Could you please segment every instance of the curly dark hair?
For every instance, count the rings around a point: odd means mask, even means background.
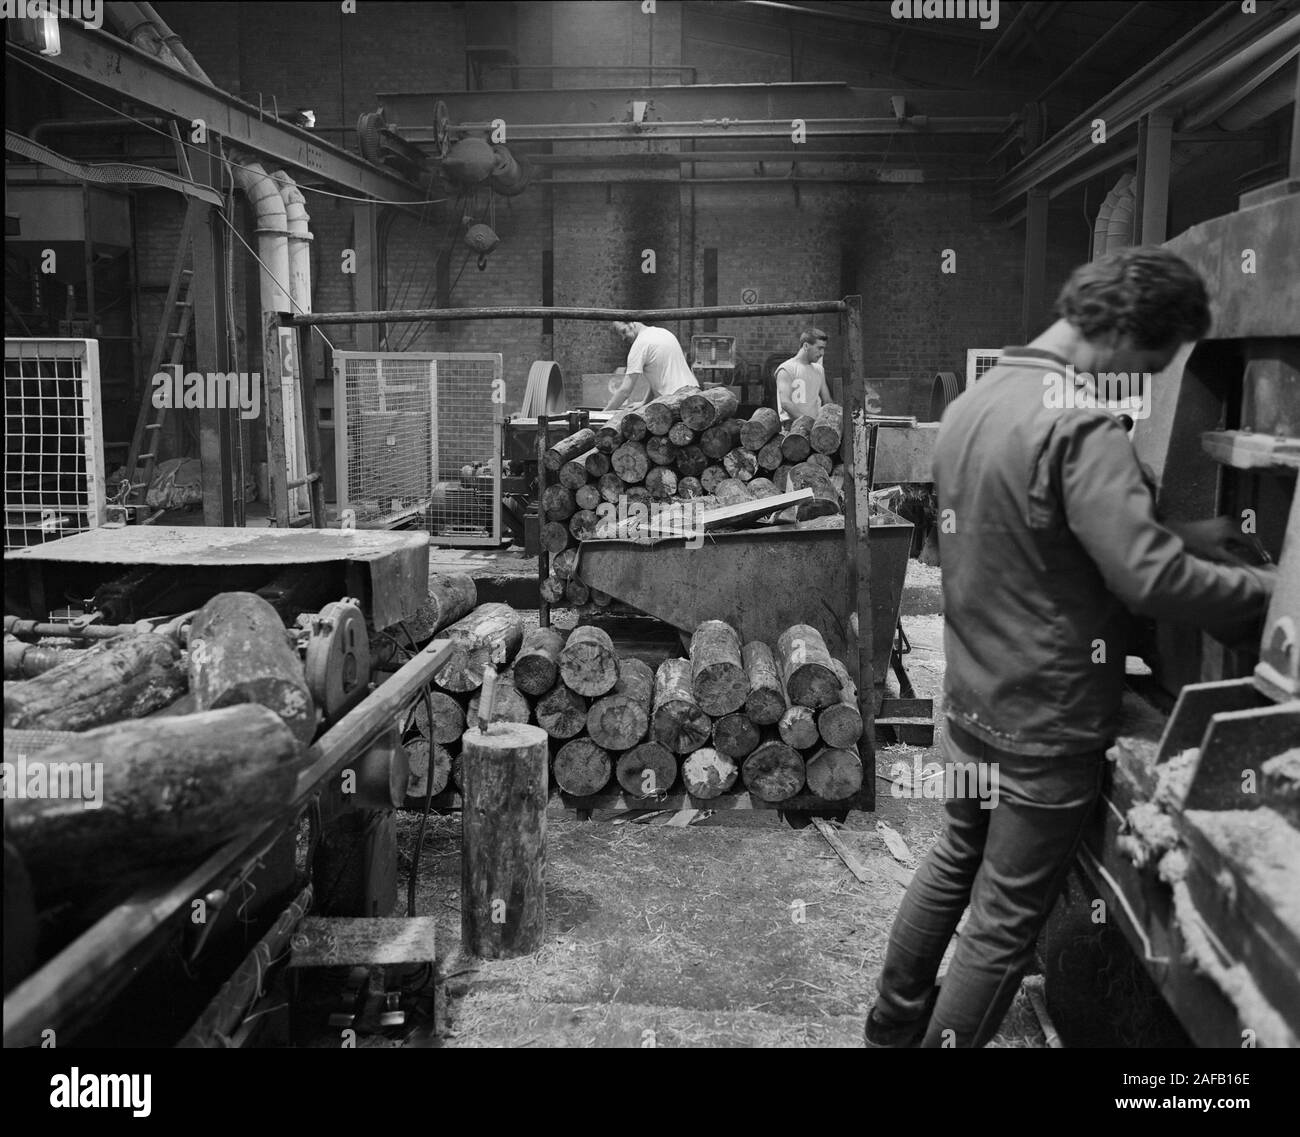
[[[1054,311],[1091,339],[1112,329],[1130,336],[1137,347],[1144,349],[1162,349],[1202,338],[1210,329],[1211,319],[1206,288],[1200,276],[1188,263],[1162,247],[1149,245],[1118,249],[1075,269],[1059,295]]]

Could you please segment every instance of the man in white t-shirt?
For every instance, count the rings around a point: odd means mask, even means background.
[[[614,321],[615,330],[630,344],[625,376],[604,410],[611,411],[621,407],[642,380],[648,390],[646,401],[667,394],[684,387],[699,387],[698,380],[688,365],[677,338],[664,328],[648,326],[640,322]]]
[[[821,361],[826,350],[827,334],[818,328],[807,328],[801,332],[799,350],[796,355],[779,366],[775,374],[777,387],[776,406],[780,414],[783,426],[787,426],[795,419],[803,415],[816,416],[822,404],[834,402]]]

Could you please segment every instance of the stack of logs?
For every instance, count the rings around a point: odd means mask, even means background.
[[[841,406],[829,403],[815,417],[801,416],[783,433],[777,411],[761,406],[747,421],[736,417],[737,399],[726,387],[706,389],[686,388],[614,416],[599,429],[585,428],[558,442],[543,455],[548,483],[543,491],[541,545],[551,556],[551,572],[541,585],[542,598],[552,604],[565,603],[580,610],[609,606],[611,597],[587,586],[572,573],[580,540],[623,535],[617,522],[639,512],[648,519],[672,503],[692,502],[692,511],[740,503],[809,487],[815,495],[795,508],[790,519],[804,520],[842,512],[842,466],[836,463],[841,444],[843,414]]]
[[[437,795],[451,782],[462,789],[459,744],[467,725],[476,721],[484,666],[490,659],[499,670],[491,721],[536,723],[551,737],[553,781],[567,794],[584,798],[618,786],[627,795],[651,800],[677,787],[699,799],[715,798],[742,784],[750,793],[769,803],[785,802],[805,790],[827,801],[843,801],[860,791],[864,772],[856,747],[863,729],[855,689],[843,664],[832,658],[821,635],[808,624],[789,627],[772,646],[756,640],[746,644],[725,621],[704,621],[693,634],[689,658],[666,659],[656,670],[636,658],[619,658],[606,631],[582,625],[566,635],[553,627],[524,630],[519,616],[506,605],[488,603],[439,633],[460,646],[436,677],[431,699],[432,721],[420,703],[405,738],[412,769],[411,798]]]

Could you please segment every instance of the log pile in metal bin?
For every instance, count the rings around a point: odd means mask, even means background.
[[[655,670],[639,659],[620,656],[605,629],[583,625],[569,632],[539,627],[524,632],[520,618],[504,605],[483,605],[440,635],[464,643],[456,658],[485,650],[499,671],[491,721],[534,722],[551,736],[551,772],[557,788],[579,799],[615,789],[652,805],[668,792],[687,792],[700,800],[742,790],[775,805],[806,791],[830,802],[851,799],[862,787],[864,773],[857,747],[863,728],[855,690],[843,662],[832,657],[819,631],[806,624],[792,625],[773,642],[743,642],[734,628],[721,620],[703,621],[693,634],[688,657],[665,659]],[[404,739],[411,762],[408,806],[464,782],[459,739],[480,712],[468,669],[439,673],[432,697],[432,721],[420,702],[405,725]],[[453,688],[442,686],[446,676],[455,676]]]
[[[834,403],[821,408],[817,416],[802,416],[783,433],[776,410],[760,406],[747,421],[736,417],[737,399],[725,386],[708,389],[685,388],[634,409],[618,412],[596,430],[586,428],[556,443],[544,456],[548,483],[542,495],[541,545],[551,556],[551,574],[542,582],[541,595],[549,604],[570,606],[585,612],[610,606],[611,597],[589,587],[573,573],[578,543],[588,539],[633,538],[649,529],[666,536],[690,528],[691,520],[705,510],[811,487],[815,496],[780,516],[799,521],[843,513],[843,471],[838,459],[842,436],[843,409]]]

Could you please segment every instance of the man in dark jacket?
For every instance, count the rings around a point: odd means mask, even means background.
[[[1012,1001],[1100,792],[1105,752],[1115,737],[1131,613],[1195,624],[1230,642],[1241,640],[1263,617],[1274,579],[1269,570],[1209,562],[1190,555],[1181,539],[1157,521],[1153,501],[1123,424],[1098,402],[1116,394],[1149,399],[1150,379],[1208,330],[1210,320],[1204,284],[1188,264],[1158,246],[1113,252],[1076,270],[1056,303],[1059,319],[1027,347],[1007,347],[996,366],[948,408],[939,431],[933,466],[939,501],[946,654],[944,755],[947,765],[980,773],[965,782],[998,790],[993,802],[949,793],[946,831],[917,872],[899,910],[865,1034],[870,1046],[982,1046],[993,1036]],[[943,954],[967,904],[971,910],[940,991],[934,983]]]

